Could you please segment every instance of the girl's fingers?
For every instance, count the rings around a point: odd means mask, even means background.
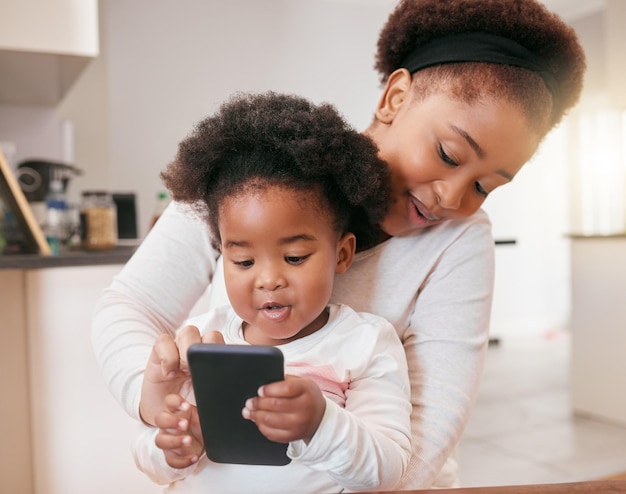
[[[180,359],[177,345],[171,335],[167,334],[160,334],[156,341],[150,358],[152,362],[159,365],[164,379],[173,378],[179,369],[179,365]]]
[[[181,434],[187,431],[189,427],[189,422],[188,420],[166,412],[161,412],[163,413],[158,414],[155,421],[156,422],[156,426],[172,435],[177,434]]]
[[[179,413],[180,416],[188,417],[190,408],[190,404],[181,396],[174,393],[166,396],[165,400],[165,404],[168,410],[172,413]]]
[[[279,398],[292,399],[302,394],[305,390],[307,386],[307,380],[295,376],[287,375],[284,380],[264,385],[258,391],[258,396],[266,398]]]
[[[178,331],[176,338],[176,343],[178,350],[180,361],[180,369],[188,373],[187,352],[189,347],[194,344],[202,342],[202,338],[197,327],[189,325],[182,328]]]
[[[202,342],[204,343],[223,344],[225,343],[222,333],[218,331],[207,331],[206,333],[202,335]]]
[[[186,453],[183,449],[189,447],[193,441],[190,435],[174,435],[170,434],[165,430],[161,429],[161,430],[154,440],[157,447],[163,450],[173,451],[179,455],[183,455],[188,454],[188,450]]]
[[[191,409],[191,405],[179,395],[175,394],[166,395],[165,402],[166,410],[158,413],[155,419],[155,425],[160,428],[170,430],[172,434],[176,431],[186,432],[189,428],[192,413]]]
[[[197,462],[199,457],[196,455],[180,456],[170,455],[166,455],[166,461],[171,467],[180,469],[185,468]]]

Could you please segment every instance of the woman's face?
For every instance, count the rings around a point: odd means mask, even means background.
[[[488,195],[497,188],[510,182],[537,149],[539,138],[529,127],[521,111],[509,103],[502,101],[479,101],[468,104],[452,98],[445,92],[437,92],[420,100],[411,97],[414,93],[409,86],[394,92],[388,86],[377,111],[376,120],[366,132],[379,146],[380,156],[389,164],[392,174],[394,202],[381,226],[386,233],[393,236],[402,235],[446,220],[469,216],[478,210]]]

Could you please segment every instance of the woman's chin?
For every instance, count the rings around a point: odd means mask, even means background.
[[[391,236],[405,236],[419,231],[426,227],[430,226],[434,223],[427,220],[423,217],[419,216],[419,218],[409,220],[407,217],[397,217],[385,219],[381,224],[381,229],[387,234]]]

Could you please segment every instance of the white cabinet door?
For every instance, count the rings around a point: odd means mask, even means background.
[[[98,55],[98,0],[1,0],[0,5],[0,49],[19,51],[62,54],[92,57]]]
[[[137,422],[125,413],[106,387],[92,350],[90,336],[90,325],[93,309],[100,294],[122,266],[85,267],[57,268],[28,271],[26,275],[26,295],[28,307],[28,328],[32,421],[33,469],[36,494],[63,494],[74,493],[107,494],[113,493],[154,494],[162,490],[136,469],[130,450],[130,444]]]
[[[1,0],[0,5],[0,86],[0,104],[21,105],[27,104],[52,105],[60,101],[89,62],[99,54],[98,0]]]

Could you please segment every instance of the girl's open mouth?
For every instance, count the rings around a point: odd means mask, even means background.
[[[272,321],[279,322],[285,319],[289,316],[291,310],[290,306],[281,305],[274,302],[268,302],[262,306],[261,310],[266,317]]]

